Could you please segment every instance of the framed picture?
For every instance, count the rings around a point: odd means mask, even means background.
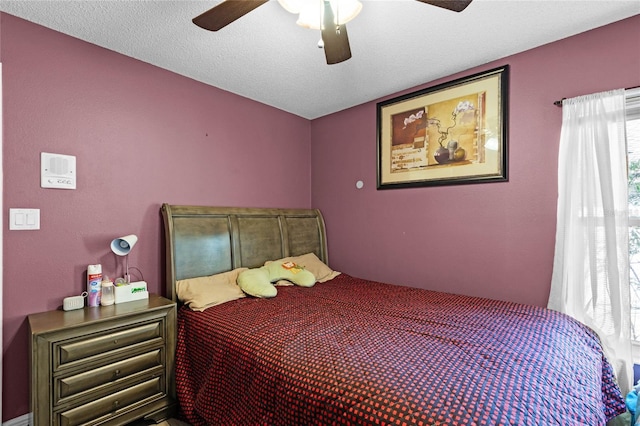
[[[507,181],[507,145],[508,65],[469,76],[381,102],[377,104],[377,189],[385,189],[440,185],[479,183]]]

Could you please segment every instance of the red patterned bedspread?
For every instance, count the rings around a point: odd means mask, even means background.
[[[328,282],[316,284],[313,288],[279,287],[277,297],[267,300],[246,298],[216,306],[201,313],[182,308],[179,313],[176,370],[177,392],[184,419],[194,425],[256,425],[261,424],[300,425],[359,424],[484,425],[604,425],[608,419],[625,411],[623,397],[614,381],[611,367],[604,358],[597,336],[588,328],[562,314],[537,307],[370,282],[343,274]]]

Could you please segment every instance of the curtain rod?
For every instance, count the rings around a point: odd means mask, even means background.
[[[563,98],[560,100],[554,101],[553,104],[558,107],[562,107],[562,102],[568,98]],[[624,90],[632,90],[640,88],[640,86],[636,86],[636,87],[625,88]]]

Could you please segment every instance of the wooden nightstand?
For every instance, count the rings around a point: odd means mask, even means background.
[[[148,300],[140,300],[103,307],[95,307],[65,312],[60,310],[29,315],[31,372],[31,407],[34,425],[121,425],[142,418],[159,421],[171,416],[175,410],[174,389],[174,365],[176,330],[176,305],[170,300],[151,294]]]

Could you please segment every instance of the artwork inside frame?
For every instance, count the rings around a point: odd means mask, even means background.
[[[508,100],[508,77],[509,65],[472,75],[381,102],[377,104],[377,189],[383,189],[507,181],[508,152],[507,148]]]

